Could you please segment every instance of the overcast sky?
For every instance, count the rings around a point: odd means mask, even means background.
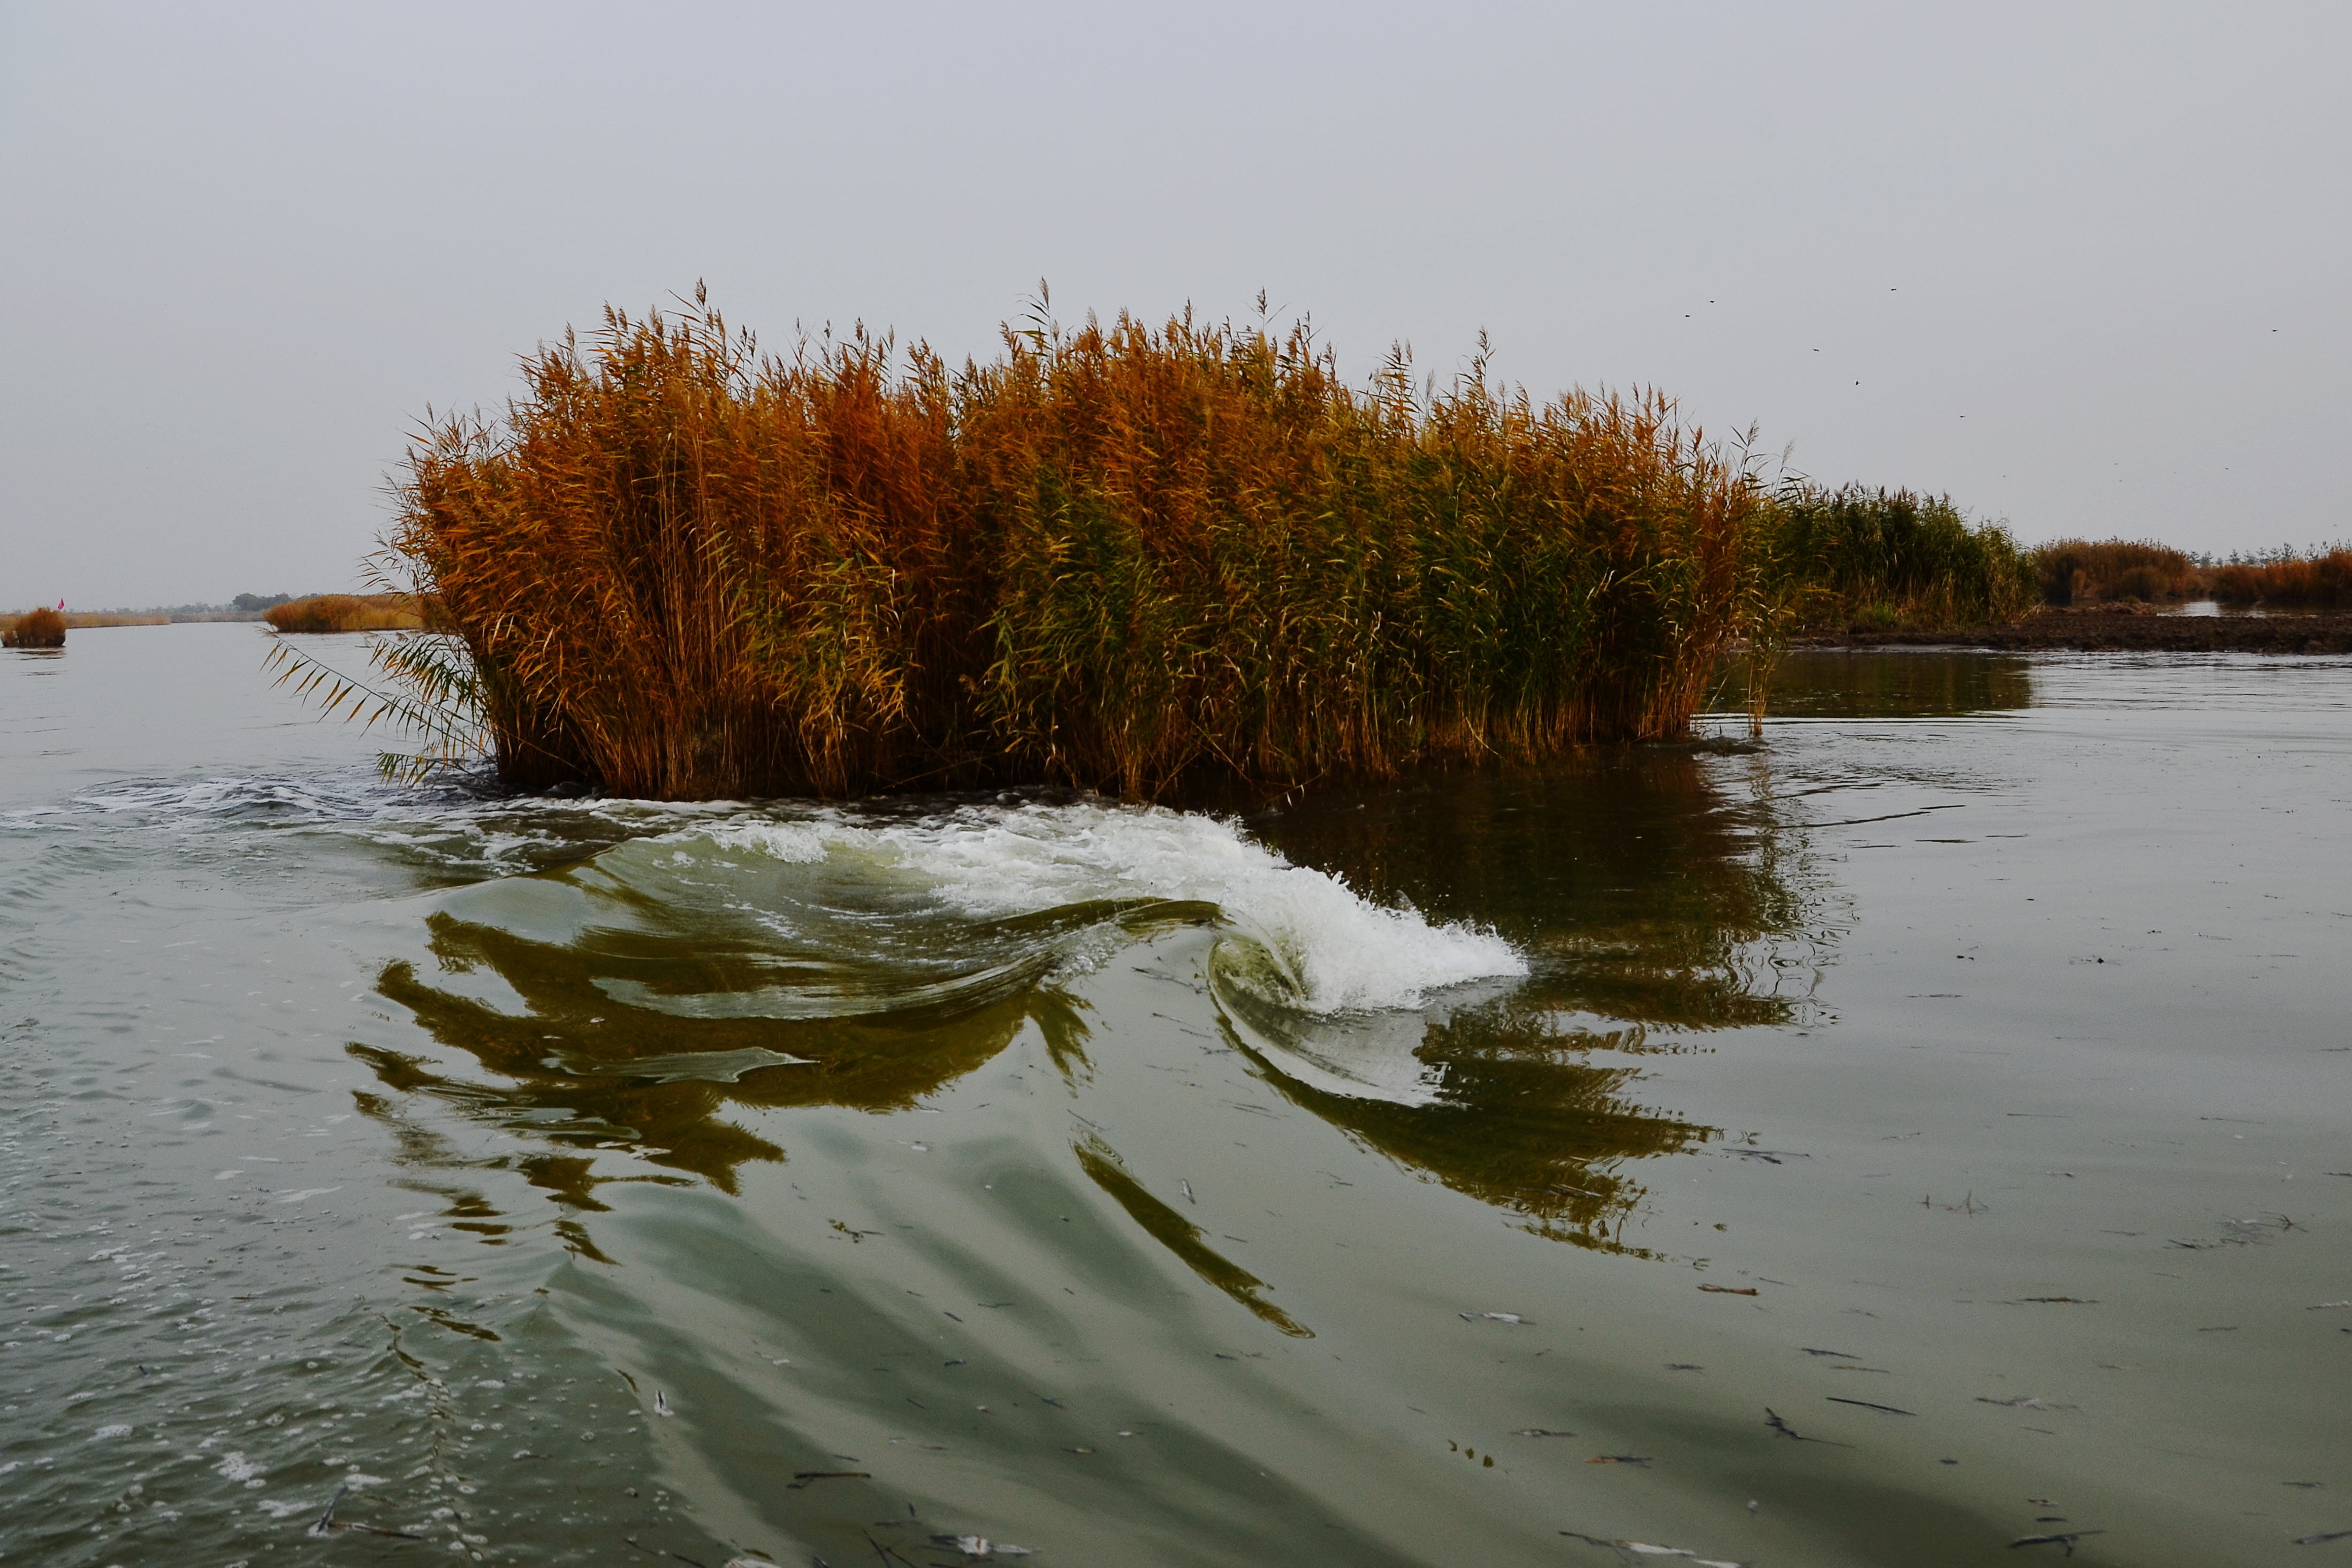
[[[729,318],[783,347],[797,323],[866,321],[965,356],[1050,279],[1055,312],[1248,314],[1261,288],[1284,318],[1307,311],[1355,377],[1404,339],[1423,369],[1450,374],[1488,330],[1497,372],[1537,391],[1654,384],[1713,432],[1748,426],[1811,477],[1942,492],[2023,538],[2136,536],[2221,552],[2352,535],[2341,477],[2352,361],[2352,5],[1735,5],[458,6],[47,5],[0,4],[0,605],[132,605],[345,587],[388,519],[383,482],[425,410],[498,404],[516,386],[515,356],[614,303],[638,310],[706,280]]]

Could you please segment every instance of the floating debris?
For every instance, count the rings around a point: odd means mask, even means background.
[[[1596,1465],[1632,1465],[1647,1467],[1652,1461],[1652,1457],[1625,1455],[1604,1455],[1589,1458],[1586,1463]]]
[[[2169,1239],[2167,1245],[2175,1248],[2203,1251],[2230,1247],[2245,1247],[2263,1244],[2288,1231],[2300,1228],[2288,1215],[2273,1213],[2241,1219],[2225,1217],[2221,1223],[2223,1234],[2216,1237]]]
[[[1987,1396],[1976,1396],[1976,1402],[2004,1407],[2045,1411],[2075,1410],[2080,1407],[2074,1405],[2045,1401],[2042,1396],[2018,1396],[2003,1399],[1997,1399]]]
[[[1563,1530],[1560,1534],[1597,1546],[1644,1555],[1688,1559],[1699,1568],[1746,1568],[1745,1564],[1728,1561],[1700,1558],[1691,1550],[1643,1542],[1623,1538],[1605,1538]]]
[[[815,1471],[795,1472],[793,1481],[787,1489],[797,1489],[814,1480],[840,1479],[871,1479],[871,1472],[841,1470],[843,1471]]]
[[[2299,1545],[2319,1544],[2352,1536],[2352,1531],[2337,1531],[2317,1533],[2296,1539],[2293,1543]]]
[[[321,1515],[306,1532],[314,1537],[322,1536],[331,1528],[335,1510],[348,1492],[348,1485],[339,1486]]]
[[[1760,1295],[1759,1289],[1752,1287],[1741,1288],[1727,1287],[1710,1284],[1701,1284],[1696,1288],[1701,1291],[1708,1293],[1728,1294],[1754,1297]]]
[[[2307,1310],[2336,1310],[2352,1309],[2352,1300],[2319,1303],[2307,1308]]]
[[[1853,1353],[1825,1349],[1819,1349],[1809,1347],[1801,1347],[1806,1354],[1817,1357],[1836,1357],[1851,1360],[1861,1359]]]
[[[1487,1311],[1475,1313],[1463,1312],[1458,1315],[1465,1321],[1491,1321],[1516,1326],[1535,1326],[1517,1313]]]
[[[1197,1204],[1197,1200],[1194,1195],[1188,1180],[1181,1179],[1179,1184],[1187,1202]]]
[[[1664,1364],[1667,1370],[1686,1371],[1693,1371],[1705,1370],[1702,1363],[1670,1363]]]
[[[1894,1407],[1864,1401],[1837,1396],[1824,1396],[1828,1401],[1853,1405],[1884,1413],[1910,1416],[1916,1413]]]
[[[1577,1436],[1572,1431],[1532,1427],[1517,1430],[1514,1435],[1525,1437],[1562,1437]]]
[[[2054,1296],[2042,1296],[2016,1299],[2006,1304],[2099,1304],[2098,1299],[2081,1299],[2063,1295]]]
[[[1735,1157],[1761,1160],[1778,1165],[1787,1159],[1811,1159],[1810,1153],[1799,1152],[1770,1150],[1758,1148],[1739,1147],[1728,1152]]]
[[[1777,1434],[1795,1441],[1821,1443],[1826,1446],[1853,1447],[1852,1445],[1832,1440],[1806,1436],[1798,1433],[1781,1417],[1769,1407],[1766,1407],[1767,1426]]]
[[[657,1388],[654,1404],[655,1413],[658,1417],[670,1417],[675,1414],[668,1404],[663,1392]]]
[[[930,1537],[934,1544],[954,1550],[968,1558],[982,1559],[992,1557],[1024,1557],[1034,1554],[1032,1549],[1003,1542],[994,1542],[985,1537],[975,1535],[950,1535],[942,1534]]]
[[[2104,1529],[2071,1532],[2033,1535],[2018,1539],[2008,1543],[2010,1549],[2049,1544],[2060,1544],[2064,1548],[2064,1556],[2073,1557],[2074,1542],[2085,1537],[2105,1533]]]
[[[425,1538],[418,1534],[336,1520],[333,1514],[351,1489],[347,1485],[341,1485],[319,1519],[304,1533],[313,1537],[323,1537],[332,1531],[345,1531],[399,1540],[418,1541]]]

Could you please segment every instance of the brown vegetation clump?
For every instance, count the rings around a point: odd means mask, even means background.
[[[6,647],[29,649],[61,648],[65,644],[68,627],[65,617],[56,609],[42,606],[17,617],[0,637]]]
[[[370,595],[320,595],[295,600],[271,607],[263,617],[277,633],[322,634],[361,631],[412,630],[422,628],[425,622],[415,596],[403,594],[382,594]]]
[[[2308,556],[2287,556],[2257,563],[2233,563],[2215,567],[2211,574],[2211,592],[2215,598],[2226,603],[2352,606],[2352,550],[2340,548]]]
[[[406,639],[385,657],[404,715],[478,717],[508,780],[531,785],[581,778],[633,796],[698,798],[1055,781],[1151,797],[1204,774],[1279,785],[1339,772],[1384,775],[1417,756],[1555,753],[1576,744],[1681,733],[1724,647],[1762,623],[1773,502],[1659,396],[1567,395],[1544,403],[1486,384],[1483,358],[1449,390],[1418,389],[1401,353],[1369,389],[1349,389],[1302,328],[1285,338],[1191,320],[1004,331],[1001,357],[956,369],[919,345],[897,372],[893,343],[864,335],[767,356],[705,306],[679,319],[607,312],[602,331],[536,355],[502,421],[446,420],[415,444],[386,564],[435,605],[453,640]]]
[[[2126,601],[2150,603],[2201,598],[2209,590],[2208,581],[2194,560],[2182,552],[2152,542],[2116,540],[2095,542],[2064,539],[2038,548],[2031,553],[2031,563],[2040,582],[2042,601],[2054,605]]]

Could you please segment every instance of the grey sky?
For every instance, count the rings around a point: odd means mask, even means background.
[[[1261,287],[1287,312],[1308,311],[1354,375],[1403,338],[1424,370],[1450,373],[1489,329],[1498,373],[1534,388],[1654,383],[1716,432],[1754,423],[1807,474],[1941,491],[2032,540],[2122,533],[2219,551],[2352,535],[2336,471],[2348,405],[2352,7],[2312,6],[0,6],[0,285],[11,312],[0,376],[0,604],[137,605],[345,586],[387,517],[382,485],[425,407],[496,404],[514,386],[514,355],[615,303],[637,310],[706,279],[728,316],[782,347],[795,324],[863,320],[961,355],[984,352],[1044,275],[1064,321],[1095,310],[1244,315]]]

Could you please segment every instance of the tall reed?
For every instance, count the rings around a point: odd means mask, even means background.
[[[478,715],[507,779],[528,785],[580,777],[629,795],[687,798],[1051,780],[1150,797],[1211,774],[1276,785],[1339,772],[1382,775],[1423,755],[1552,754],[1575,744],[1680,733],[1722,648],[1755,626],[1769,588],[1771,506],[1741,460],[1713,447],[1662,397],[1570,394],[1545,403],[1487,383],[1483,356],[1448,388],[1417,387],[1401,353],[1368,388],[1350,388],[1303,328],[1282,337],[1192,319],[1004,331],[999,357],[961,366],[861,333],[767,355],[697,296],[694,310],[635,319],[619,312],[524,362],[525,390],[499,418],[444,419],[418,437],[383,565],[388,578],[434,601],[449,636],[390,645],[393,709],[410,716]]]
[[[321,595],[287,601],[268,607],[262,617],[276,632],[294,634],[328,634],[361,631],[414,630],[425,625],[422,606],[408,595],[380,594],[368,595]]]
[[[1799,625],[1810,627],[1902,626],[1936,630],[2010,621],[2023,614],[2036,596],[2030,568],[2003,523],[1972,524],[1948,499],[1852,485],[1833,491],[1808,486],[1790,487],[1780,495],[1776,519],[1775,567]]]
[[[2216,599],[2228,603],[2340,606],[2352,605],[2352,550],[2337,548],[2306,555],[2285,553],[2256,563],[2231,562],[2210,569],[2211,591]]]
[[[2053,605],[2122,601],[2153,602],[2197,598],[2206,592],[2209,584],[2195,561],[2185,552],[2151,542],[2063,540],[2037,547],[2028,558],[2040,582],[2042,599]]]

